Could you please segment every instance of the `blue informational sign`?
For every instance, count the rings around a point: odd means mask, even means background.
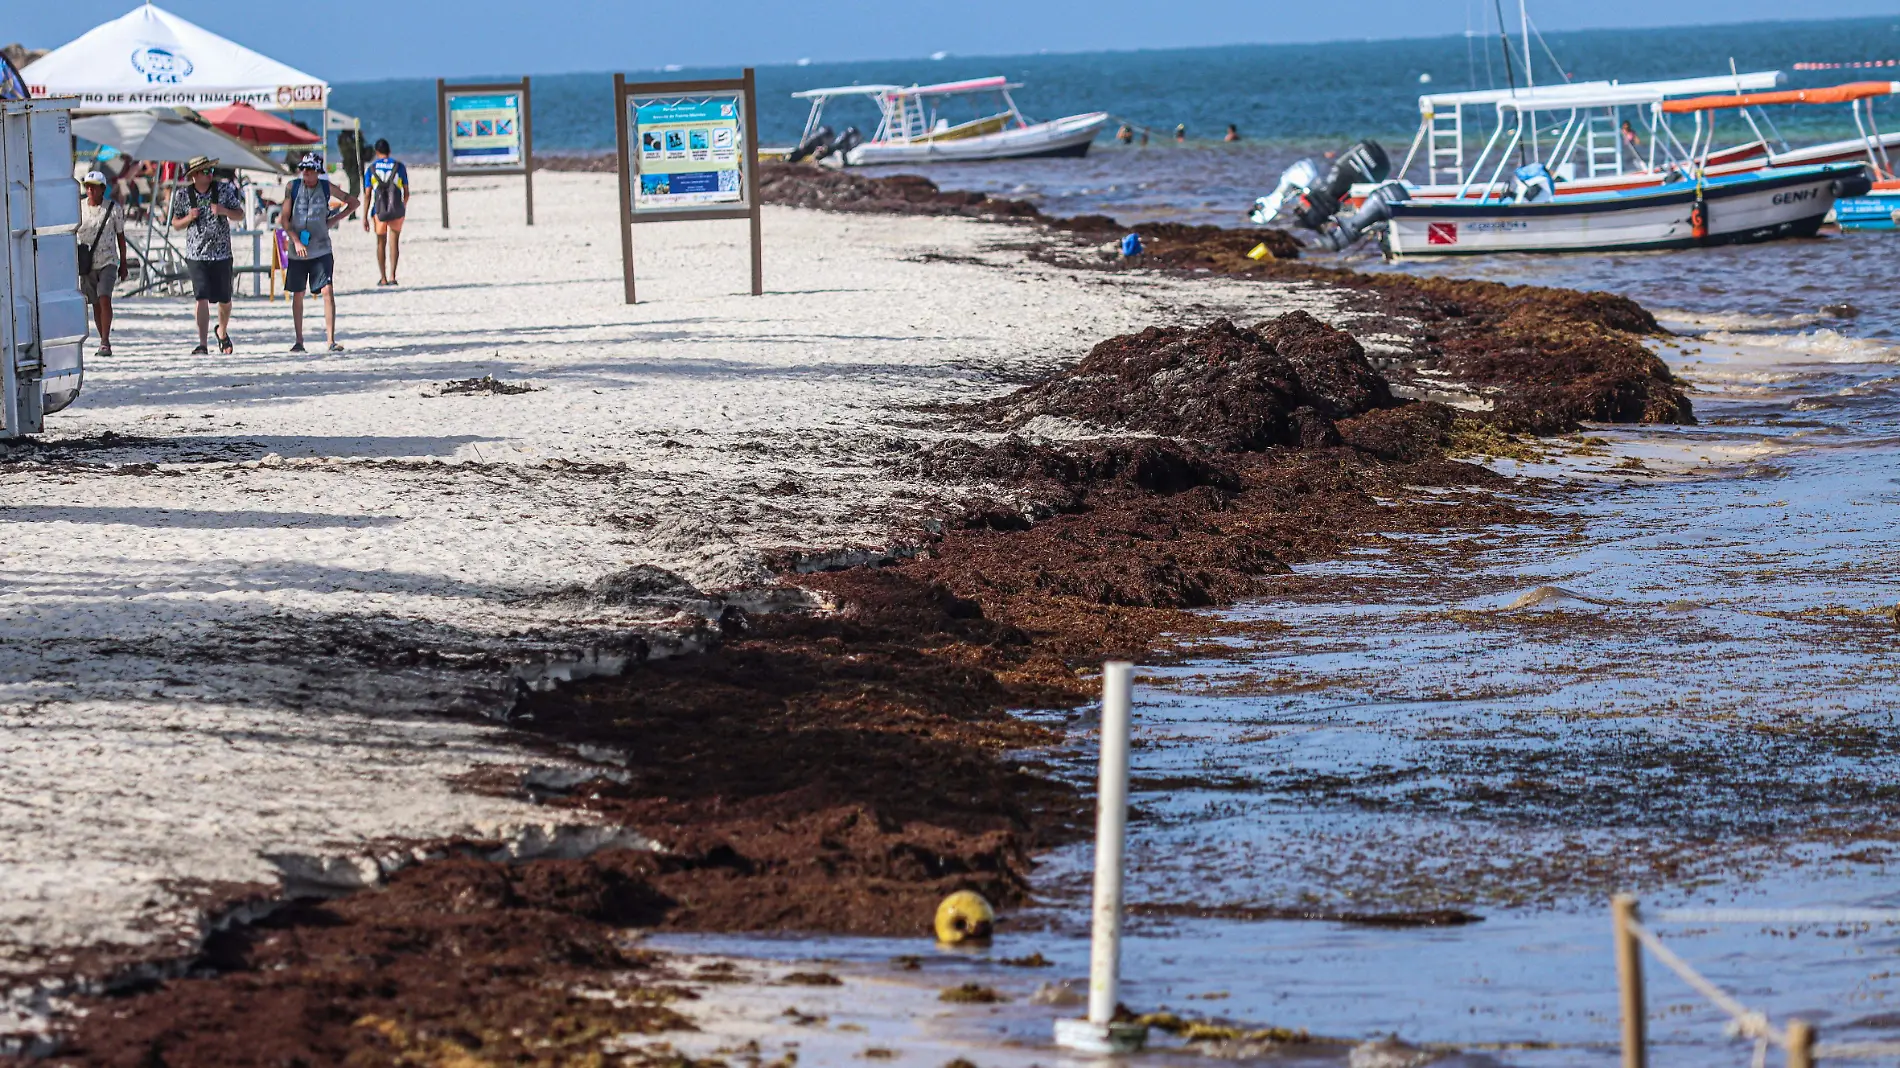
[[[731,94],[703,98],[629,101],[634,166],[639,179],[634,187],[635,211],[744,203],[743,167],[744,119],[740,96]]]
[[[452,168],[521,166],[522,144],[520,133],[520,95],[515,93],[485,94],[450,93],[447,101],[450,163]]]

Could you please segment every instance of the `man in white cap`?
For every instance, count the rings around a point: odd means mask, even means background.
[[[234,351],[229,332],[234,270],[229,221],[243,219],[242,203],[234,184],[214,177],[216,160],[199,155],[187,163],[188,184],[175,191],[170,204],[169,215],[174,229],[186,232],[184,255],[193,287],[199,343],[192,354],[206,354],[210,304],[219,305],[218,341],[221,353]]]
[[[100,340],[97,350],[99,356],[111,356],[110,330],[112,321],[111,296],[119,277],[121,265],[127,260],[124,232],[124,212],[116,202],[105,197],[109,181],[102,172],[95,170],[86,174],[83,180],[85,199],[81,206],[81,221],[76,234],[81,293],[92,309]]]
[[[307,152],[298,163],[298,178],[292,180],[285,192],[278,226],[289,236],[290,258],[285,277],[285,288],[291,295],[295,341],[290,351],[304,353],[303,324],[304,289],[323,296],[328,352],[343,351],[335,336],[334,265],[330,231],[359,206],[358,198],[343,190],[334,189],[329,181],[322,177],[323,163],[320,154]],[[341,209],[332,210],[332,203],[341,203]]]

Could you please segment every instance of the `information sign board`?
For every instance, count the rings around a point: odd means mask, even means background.
[[[440,201],[443,228],[449,228],[449,178],[454,175],[520,175],[525,178],[526,222],[533,225],[532,173],[533,169],[532,111],[530,78],[524,77],[515,83],[453,84],[437,79],[438,158],[441,164]]]
[[[693,219],[749,219],[753,296],[762,294],[761,236],[757,184],[758,139],[755,125],[756,101],[754,70],[746,68],[741,79],[630,83],[622,73],[614,75],[623,270],[626,304],[636,303],[632,236],[634,224]]]
[[[636,146],[635,170],[640,179],[634,195],[634,211],[664,210],[712,204],[744,204],[743,176],[742,103],[736,94],[709,98],[642,101],[633,97],[629,102]]]
[[[452,170],[520,166],[522,160],[521,121],[521,96],[517,93],[451,93],[447,95],[449,161]]]

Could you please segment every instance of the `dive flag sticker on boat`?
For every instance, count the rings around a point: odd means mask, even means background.
[[[1427,229],[1427,243],[1433,245],[1453,245],[1458,243],[1458,227],[1456,223],[1429,223]]]

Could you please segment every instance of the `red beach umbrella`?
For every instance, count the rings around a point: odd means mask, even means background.
[[[300,125],[258,110],[247,103],[240,102],[201,112],[202,116],[215,127],[241,140],[257,144],[300,145],[321,143],[322,138]]]

